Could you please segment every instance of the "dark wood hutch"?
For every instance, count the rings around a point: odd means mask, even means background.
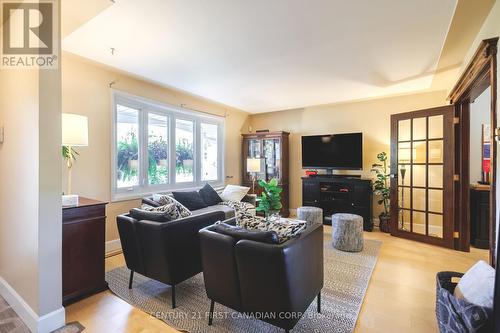
[[[280,214],[284,217],[289,217],[289,132],[277,131],[279,132],[263,132],[259,133],[243,134],[243,141],[242,182],[244,186],[252,187],[252,182],[253,174],[247,171],[247,159],[260,159],[260,172],[256,174],[255,193],[260,195],[261,191],[256,182],[261,179],[268,180],[274,178],[278,178],[279,186],[283,188],[282,197],[282,209]]]

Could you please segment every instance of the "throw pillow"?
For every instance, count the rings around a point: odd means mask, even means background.
[[[192,215],[192,214],[189,209],[188,209],[174,198],[168,195],[162,194],[153,194],[153,200],[157,202],[162,206],[174,203],[176,206],[179,212],[181,218],[187,217]]]
[[[454,296],[458,299],[462,299],[472,304],[491,309],[493,308],[494,289],[495,279],[495,270],[483,260],[479,261],[466,272],[460,280],[454,291]]]
[[[129,213],[131,217],[137,220],[146,220],[158,222],[166,222],[171,220],[170,216],[168,213],[164,212],[152,211],[148,210],[144,210],[137,208],[133,208]]]
[[[215,225],[212,230],[219,233],[230,236],[234,238],[238,241],[243,239],[255,241],[270,244],[279,244],[279,239],[277,233],[272,231],[248,230],[242,227],[234,226],[225,223],[221,223]]]
[[[250,230],[273,231],[277,233],[279,239],[279,243],[283,243],[291,239],[300,237],[301,233],[305,230],[307,226],[307,222],[290,220],[283,220],[269,223],[265,221],[265,218],[261,217],[250,217],[238,220],[238,225],[242,227]]]
[[[183,192],[172,192],[173,195],[175,199],[191,211],[200,209],[208,207],[207,206],[207,205],[203,200],[200,194],[196,191],[187,191]]]
[[[220,197],[218,193],[213,189],[211,185],[207,183],[204,187],[199,190],[199,193],[205,203],[209,206],[217,205],[218,204],[223,201]]]
[[[234,185],[227,185],[223,191],[220,196],[221,197],[223,201],[230,201],[239,202],[243,199],[250,189],[249,187],[240,186]]]
[[[238,220],[248,218],[253,218],[256,214],[255,207],[251,204],[247,202],[224,201],[224,202],[219,203],[219,205],[223,205],[231,208],[235,210],[235,214]]]
[[[142,210],[153,212],[157,212],[162,213],[168,216],[170,220],[176,220],[182,218],[181,214],[176,204],[174,203],[170,203],[172,204],[169,204],[157,207],[154,207],[144,204],[141,207]]]

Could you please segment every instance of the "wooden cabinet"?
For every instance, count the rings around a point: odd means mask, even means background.
[[[490,186],[480,186],[472,185],[470,191],[470,244],[478,248],[485,249],[489,249],[490,206]]]
[[[365,231],[373,231],[372,212],[372,183],[370,179],[365,179],[353,177],[331,177],[318,176],[314,177],[302,177],[302,186],[303,206],[311,206],[323,208],[324,224],[331,225],[331,215],[337,213],[352,213],[363,217]]]
[[[106,289],[107,285],[105,281],[105,221],[106,217],[105,210],[106,203],[86,198],[80,197],[78,206],[67,207],[63,207],[62,246],[62,268],[63,290],[63,306]]]
[[[275,177],[283,189],[282,196],[282,203],[283,207],[280,214],[285,217],[289,217],[289,132],[270,132],[247,134],[243,134],[243,162],[243,170],[242,181],[244,186],[252,187],[252,181],[254,174],[247,172],[247,159],[260,159],[261,163],[260,172],[255,175],[257,180],[269,180]],[[261,191],[256,182],[255,191],[259,195]]]

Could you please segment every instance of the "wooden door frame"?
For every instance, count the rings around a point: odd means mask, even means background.
[[[445,194],[449,194],[453,193],[453,167],[446,167],[446,164],[453,166],[453,147],[455,146],[453,129],[452,126],[446,126],[446,124],[450,125],[453,121],[453,106],[448,105],[434,108],[395,114],[391,115],[391,162],[390,166],[391,170],[390,188],[391,194],[391,226],[390,228],[392,236],[400,237],[425,243],[449,248],[453,248],[453,238],[454,216],[453,203],[445,198]],[[443,114],[443,142],[444,146],[443,167],[443,237],[439,238],[400,230],[398,226],[399,222],[399,213],[398,190],[399,186],[398,181],[399,176],[398,159],[398,121],[414,118],[438,116]],[[410,187],[413,187],[412,182],[412,175],[410,172]],[[427,133],[426,138],[426,142],[430,141]],[[410,197],[410,207],[412,207],[411,196]],[[414,129],[410,126],[410,133]],[[413,162],[408,163],[411,166]],[[426,174],[428,174],[427,168]],[[426,210],[428,214],[427,206]]]
[[[470,185],[469,168],[470,159],[469,152],[470,128],[470,102],[474,100],[490,86],[491,92],[491,133],[491,168],[492,172],[490,194],[490,263],[494,268],[496,264],[495,252],[496,244],[496,167],[497,149],[495,143],[495,130],[497,126],[497,47],[498,37],[482,41],[473,57],[447,98],[451,104],[455,104],[455,115],[460,120],[455,130],[455,153],[456,157],[455,166],[455,173],[459,178],[455,185],[454,201],[455,205],[455,230],[460,235],[455,243],[455,249],[465,251],[470,251],[470,214],[469,189]]]

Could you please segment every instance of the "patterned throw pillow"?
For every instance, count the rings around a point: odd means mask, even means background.
[[[245,228],[249,230],[272,231],[276,232],[279,239],[279,243],[283,243],[293,238],[298,238],[302,232],[306,229],[308,223],[301,221],[283,220],[275,222],[267,222],[264,217],[255,216],[250,217],[245,217],[241,219],[238,219],[238,225]]]
[[[220,202],[219,205],[223,205],[233,209],[235,210],[235,215],[237,219],[236,220],[253,218],[255,215],[255,207],[251,204],[246,202],[224,201],[225,202]]]
[[[154,194],[153,196],[153,200],[157,202],[162,206],[170,204],[175,204],[179,212],[181,218],[187,217],[192,215],[191,211],[190,211],[183,205],[172,197],[168,195],[162,195]]]
[[[162,213],[170,218],[170,220],[175,220],[179,219],[183,217],[179,209],[175,203],[171,203],[169,204],[163,205],[158,207],[154,207],[144,204],[141,207],[142,210],[154,212],[158,212]]]

